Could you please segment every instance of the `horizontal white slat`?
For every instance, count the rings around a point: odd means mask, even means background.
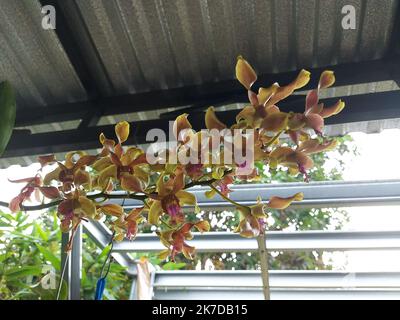
[[[396,288],[400,290],[400,272],[356,272],[324,271],[298,271],[286,270],[280,271],[272,270],[270,273],[270,288],[337,288],[344,289],[367,288]],[[156,272],[154,286],[157,290],[168,289],[178,289],[185,290],[185,288],[225,288],[235,290],[238,288],[257,288],[261,289],[262,285],[261,275],[259,271],[245,270],[232,270],[226,271],[215,270],[211,271],[160,271]]]
[[[264,201],[268,200],[272,196],[288,197],[298,192],[304,192],[304,200],[300,202],[293,202],[292,207],[337,207],[354,206],[377,205],[391,205],[400,204],[400,180],[380,180],[378,181],[329,181],[305,183],[254,184],[233,185],[229,187],[234,191],[230,195],[232,199],[242,204],[253,204],[258,196],[261,196]],[[231,205],[217,195],[211,200],[205,197],[204,192],[210,187],[195,187],[188,190],[195,194],[199,203],[202,208],[221,208],[230,207]],[[125,207],[129,208],[143,205],[140,201],[128,199],[125,202]],[[114,200],[111,202],[120,203],[120,200]]]
[[[400,290],[394,289],[351,289],[340,290],[336,289],[285,289],[271,288],[271,300],[400,300]],[[264,298],[261,289],[242,289],[228,290],[212,289],[214,290],[196,288],[192,289],[187,288],[184,290],[176,290],[172,289],[164,290],[160,289],[155,291],[154,299],[159,300],[243,300],[261,300]]]
[[[272,231],[267,233],[267,248],[272,251],[289,250],[317,250],[332,251],[359,250],[400,249],[400,231],[298,231],[294,232]],[[248,252],[257,250],[257,243],[256,239],[244,238],[237,234],[226,232],[210,232],[201,234],[194,233],[194,239],[187,242],[195,247],[198,252]],[[119,243],[115,243],[114,248],[114,252],[156,252],[164,249],[157,236],[153,234],[142,234],[132,241],[125,240]]]

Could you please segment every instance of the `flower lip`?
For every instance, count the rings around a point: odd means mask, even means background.
[[[133,174],[133,172],[134,172],[132,167],[128,166],[118,166],[117,169],[117,178],[120,179],[122,173],[126,173]]]
[[[163,210],[170,216],[171,223],[175,224],[184,220],[183,210],[182,209],[179,203],[179,200],[176,195],[172,194],[170,194],[162,199],[161,202]]]

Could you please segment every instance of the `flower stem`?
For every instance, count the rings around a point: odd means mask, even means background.
[[[225,200],[231,203],[237,207],[239,207],[245,209],[246,211],[250,211],[250,208],[241,204],[240,204],[235,201],[231,199],[225,195],[219,190],[214,186],[211,183],[210,187],[216,192]]]
[[[128,199],[133,199],[143,201],[147,199],[149,195],[145,195],[131,194],[122,196],[118,194],[108,194],[104,192],[100,192],[100,193],[88,195],[87,198],[92,200],[99,199],[103,199],[107,200],[114,199],[119,199],[123,198]],[[21,210],[26,211],[34,211],[46,209],[57,206],[64,200],[62,199],[38,205],[29,206],[21,205]],[[214,179],[212,179],[205,181],[199,181],[193,182],[186,184],[184,190],[194,186],[209,185],[218,180]],[[9,207],[9,203],[0,200],[0,207]],[[230,173],[232,170],[227,170],[224,175],[224,176]],[[151,195],[157,195],[155,193]]]
[[[263,286],[264,299],[266,300],[270,300],[270,294],[269,275],[268,256],[268,252],[266,246],[266,244],[265,231],[263,231],[258,235],[257,239],[259,256],[261,269],[261,274]]]

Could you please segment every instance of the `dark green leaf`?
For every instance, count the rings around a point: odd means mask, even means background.
[[[58,271],[60,271],[61,266],[61,262],[59,258],[56,256],[48,249],[38,244],[35,245],[42,254],[46,260],[46,261],[50,262],[53,267]]]
[[[15,124],[16,112],[16,102],[15,93],[11,85],[8,81],[0,83],[0,156],[2,155],[8,143],[12,133]]]

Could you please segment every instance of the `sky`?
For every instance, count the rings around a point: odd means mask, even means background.
[[[361,180],[400,179],[400,152],[398,148],[400,137],[400,129],[389,129],[376,134],[351,133],[360,155],[355,158],[351,155],[345,156],[345,170],[343,176],[345,180],[352,181]],[[335,269],[354,271],[400,271],[400,251],[366,251],[326,254],[326,261],[332,260]],[[400,206],[375,206],[373,207],[358,207],[346,208],[350,217],[349,222],[344,226],[344,230],[400,230]],[[0,200],[9,201],[13,196],[17,195],[22,185],[10,183],[7,179],[17,179],[32,176],[39,167],[38,163],[27,167],[13,166],[4,170],[0,170]]]
[[[345,170],[343,176],[345,180],[353,181],[360,180],[400,179],[400,151],[398,147],[400,139],[400,129],[389,129],[376,134],[355,133],[351,133],[360,154],[356,159],[349,155],[345,161]],[[400,271],[400,251],[391,250],[393,251],[365,251],[349,252],[343,255],[341,253],[333,255],[334,266],[338,269],[345,269],[351,271]],[[400,230],[400,206],[370,206],[368,207],[358,207],[346,208],[350,218],[350,222],[343,228],[347,230]]]

